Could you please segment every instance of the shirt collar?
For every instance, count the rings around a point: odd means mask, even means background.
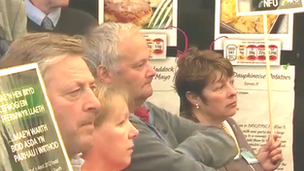
[[[25,0],[25,4],[27,16],[34,22],[39,25],[41,25],[43,20],[46,16],[43,12],[32,4],[29,0]],[[56,26],[59,20],[61,13],[61,8],[56,8],[56,9],[47,15],[47,17],[49,17],[53,23],[54,26]]]
[[[81,171],[81,168],[85,161],[82,159],[82,153],[79,153],[79,154],[75,156],[71,159],[71,163],[74,171]]]

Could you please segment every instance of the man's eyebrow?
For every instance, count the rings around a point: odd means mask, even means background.
[[[134,64],[142,63],[146,61],[146,59],[142,59],[137,61],[134,61],[133,65]]]

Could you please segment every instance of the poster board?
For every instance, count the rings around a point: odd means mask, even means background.
[[[38,68],[38,65],[34,63],[2,70],[0,72],[0,157],[0,171],[3,166],[5,171],[13,171],[17,170],[30,171],[45,170],[68,171],[73,171],[72,167],[67,154],[57,126],[54,114],[47,96],[43,81]]]
[[[174,88],[174,78],[177,67],[176,61],[176,57],[168,57],[164,60],[151,60],[151,65],[152,63],[153,68],[156,72],[156,74],[152,82],[153,94],[152,96],[148,98],[148,100],[158,106],[158,107],[166,109],[166,110],[171,112],[172,114],[179,115],[179,103],[180,105],[179,97]]]
[[[260,66],[234,66],[235,78],[235,86],[238,91],[238,109],[237,114],[233,117],[240,127],[244,134],[249,144],[257,154],[260,147],[264,145],[270,134],[270,129],[268,111],[267,84],[265,67]],[[282,143],[281,147],[284,160],[278,169],[282,171],[293,171],[293,155],[292,151],[293,139],[293,124],[294,96],[294,92],[295,66],[289,66],[286,70],[283,66],[271,68],[271,74],[273,85],[272,94],[273,92],[273,115],[274,133],[278,134]]]
[[[254,15],[269,14],[273,14],[292,13],[302,12],[304,11],[303,4],[304,0],[236,0],[237,16],[244,15]]]
[[[214,38],[216,39],[222,36],[226,36],[230,39],[250,41],[248,40],[255,40],[260,41],[264,40],[264,32],[263,15],[237,16],[236,5],[236,0],[216,0],[215,5],[215,29]],[[294,14],[282,14],[281,15],[271,14],[267,15],[268,19],[268,30],[269,34],[268,36],[269,40],[278,41],[282,41],[281,48],[283,50],[292,50],[293,46],[293,30]],[[223,50],[223,41],[226,39],[220,39],[215,42],[214,47],[215,50]]]
[[[265,41],[248,41],[240,40],[226,39],[223,41],[224,45],[224,57],[228,59],[231,63],[233,65],[265,65],[267,61],[266,60],[266,54]],[[270,65],[275,66],[280,66],[281,58],[281,42],[279,41],[269,41],[269,46],[268,44]]]
[[[165,29],[167,27],[172,26],[177,27],[178,5],[178,0],[138,0],[128,1],[102,0],[98,0],[98,19],[99,24],[109,21],[118,22],[131,22],[140,27],[143,34],[167,34],[167,46],[177,46],[177,31],[175,28]]]

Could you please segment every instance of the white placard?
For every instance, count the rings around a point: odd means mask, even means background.
[[[151,60],[152,59],[166,59],[167,53],[167,35],[165,34],[144,34],[144,36],[147,42],[150,53]]]
[[[257,154],[259,148],[264,145],[270,135],[268,101],[266,71],[265,67],[259,66],[237,66],[234,67],[235,75],[235,85],[238,91],[238,111],[234,118],[242,130],[248,142]],[[282,141],[282,151],[284,160],[278,170],[285,171],[293,171],[293,155],[292,151],[293,137],[293,128],[292,124],[294,104],[294,86],[295,70],[294,66],[290,66],[285,70],[281,65],[280,67],[272,67],[271,70],[273,96],[272,100],[273,106],[273,114],[274,132],[281,136],[280,140]]]
[[[225,40],[224,41],[224,57],[228,59],[232,64],[233,65],[266,65],[265,43],[264,41],[248,40],[239,40],[227,39]],[[274,65],[278,66],[280,65],[281,57],[281,42],[279,41],[270,41],[268,42],[269,46],[269,51],[270,65]]]
[[[174,90],[174,84],[173,80],[177,68],[176,59],[175,57],[167,57],[167,59],[163,60],[152,60],[151,62],[153,66],[153,68],[156,72],[156,74],[154,78],[153,77],[152,86],[154,91],[163,91]]]
[[[154,70],[156,70],[156,74],[152,82],[153,91],[153,95],[147,100],[157,105],[158,107],[163,108],[169,111],[173,114],[179,114],[179,103],[180,105],[179,97],[176,92],[174,88],[174,78],[177,67],[176,62],[176,57],[168,57],[164,60],[152,60],[151,62],[153,66]]]

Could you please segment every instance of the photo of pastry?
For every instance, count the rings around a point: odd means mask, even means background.
[[[104,22],[112,21],[113,22],[131,22],[136,25],[144,29],[163,29],[167,27],[172,26],[173,22],[173,0],[104,0]]]
[[[276,40],[281,41],[281,46],[282,50],[292,50],[293,46],[293,29],[294,15],[287,13],[286,14],[270,13],[256,14],[250,13],[250,15],[241,15],[237,12],[238,8],[237,4],[243,1],[250,1],[255,2],[258,0],[216,0],[215,9],[215,14],[214,23],[215,21],[214,40],[219,38],[214,44],[214,50],[224,50],[224,40],[229,39],[249,41],[259,41],[264,40],[265,36],[264,31],[264,27],[263,14],[266,14],[267,18],[267,31],[266,33],[269,40]],[[242,3],[244,9],[249,9],[250,8]]]
[[[220,32],[222,33],[255,34],[264,34],[263,17],[263,15],[237,16],[236,7],[236,0],[221,0],[220,19],[220,25],[221,27]],[[288,27],[285,26],[288,25],[288,20],[284,20],[285,16],[287,15],[282,15],[268,14],[267,17],[267,24],[268,33],[288,34]]]

